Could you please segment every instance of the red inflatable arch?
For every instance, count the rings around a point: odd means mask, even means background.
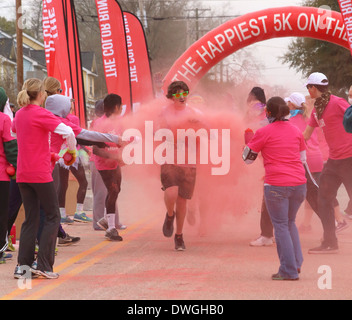
[[[169,71],[164,80],[164,92],[167,92],[167,87],[172,81],[181,80],[186,82],[192,89],[198,82],[213,66],[226,57],[238,50],[254,43],[274,38],[283,37],[308,37],[331,42],[349,49],[349,45],[347,40],[345,27],[341,13],[320,8],[291,6],[287,7],[272,8],[247,14],[229,21],[218,27],[205,35],[191,46],[188,49],[174,64]]]

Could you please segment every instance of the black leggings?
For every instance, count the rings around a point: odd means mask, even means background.
[[[105,185],[107,189],[107,196],[105,201],[105,205],[107,214],[110,214],[115,213],[116,203],[118,196],[119,193],[121,189],[121,180],[122,178],[121,173],[121,169],[122,168],[118,167],[116,169],[112,170],[99,170],[99,172]]]
[[[40,205],[44,209],[45,215],[45,220],[38,253],[38,269],[42,271],[52,271],[55,258],[55,250],[56,240],[60,223],[60,215],[57,197],[53,182],[47,183],[18,183],[22,198],[25,211],[25,220],[22,225],[20,239],[20,243],[18,255],[18,264],[31,266],[34,260],[35,246],[35,242],[39,226],[40,216]]]
[[[77,193],[77,203],[83,204],[85,198],[88,185],[88,182],[86,178],[84,167],[80,163],[77,170],[71,166],[70,169],[66,169],[60,166],[59,167],[59,183],[58,192],[59,208],[65,208],[66,194],[68,188],[69,170],[70,170],[78,182],[79,186]]]

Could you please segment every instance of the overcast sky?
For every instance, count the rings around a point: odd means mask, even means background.
[[[291,92],[297,91],[307,95],[305,87],[304,88],[305,79],[302,79],[302,74],[297,74],[295,70],[289,68],[288,64],[283,64],[277,59],[287,51],[287,47],[292,40],[292,38],[278,38],[256,43],[249,47],[255,58],[263,64],[263,68],[260,73],[264,76],[264,79],[257,80],[261,83],[265,82],[272,85],[279,85],[287,87],[288,91]],[[290,6],[301,6],[303,1],[304,0],[232,0],[228,1],[216,0],[210,1],[208,0],[204,3],[209,6],[213,4],[221,6],[221,3],[230,3],[231,8],[226,11],[241,15],[261,10],[268,8]]]

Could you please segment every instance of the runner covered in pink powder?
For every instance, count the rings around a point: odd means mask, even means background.
[[[167,211],[162,229],[165,237],[172,237],[174,229],[174,221],[176,217],[176,230],[174,240],[175,246],[175,250],[181,251],[186,249],[183,237],[183,227],[187,209],[187,200],[192,198],[194,190],[196,178],[196,164],[189,163],[187,155],[189,155],[187,141],[184,146],[178,141],[176,131],[179,129],[185,129],[197,127],[201,124],[200,118],[202,113],[196,109],[191,108],[187,104],[187,99],[189,92],[189,87],[182,81],[175,81],[169,85],[166,97],[168,98],[170,103],[163,107],[160,118],[159,127],[171,130],[174,134],[175,140],[169,142],[173,144],[175,152],[171,163],[167,162],[161,166],[161,181],[164,192],[164,200]],[[177,156],[179,148],[185,148],[185,152],[186,158],[184,163],[179,163]],[[196,149],[191,152],[198,152]]]

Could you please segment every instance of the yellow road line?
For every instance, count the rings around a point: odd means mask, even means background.
[[[61,271],[80,260],[87,256],[87,255],[92,254],[98,250],[102,249],[104,247],[110,243],[108,241],[104,241],[100,243],[91,248],[88,249],[64,262],[57,267],[55,267],[55,271],[57,272]],[[21,289],[17,289],[12,292],[8,294],[1,297],[0,300],[10,300],[26,292],[25,290]],[[40,284],[40,282],[36,283],[32,281],[32,288]]]
[[[99,261],[125,246],[136,237],[132,238],[127,241],[124,241],[120,243],[114,243],[112,247],[108,248],[109,249],[102,254],[96,255],[86,262],[80,265],[66,274],[57,279],[53,281],[49,284],[45,286],[37,292],[25,298],[25,300],[37,300],[63,284],[69,280],[73,277],[82,272]],[[45,281],[47,280],[42,280]]]
[[[47,285],[35,293],[26,298],[26,300],[35,300],[39,299],[64,283],[69,280],[76,275],[82,272],[99,261],[109,256],[116,251],[120,250],[133,240],[140,237],[140,234],[138,234],[133,236],[127,240],[119,243],[115,243],[106,251],[93,257],[89,260],[81,265],[72,270],[67,274],[64,275],[58,279]],[[153,226],[157,223],[155,221],[144,228],[146,230],[142,234],[149,230]]]
[[[98,255],[97,257],[94,257],[87,262],[76,268],[72,271],[68,273],[68,276],[63,276],[62,281],[55,279],[53,284],[49,284],[44,288],[39,291],[40,292],[46,288],[52,288],[48,292],[52,290],[68,279],[89,267],[90,266],[110,254],[129,243],[134,237],[131,239],[123,242],[113,243],[112,248],[102,255]],[[102,241],[102,242],[87,250],[69,259],[61,264],[55,268],[54,272],[60,272],[65,269],[82,259],[88,256],[112,243],[108,241]],[[25,290],[17,289],[12,292],[1,297],[0,296],[0,300],[10,300],[22,294],[28,292]],[[134,230],[148,220],[151,220],[151,216],[149,216],[128,228],[128,232],[126,232],[126,235],[130,234]],[[40,285],[43,282],[39,280],[40,281],[32,281],[32,288]],[[45,293],[39,296],[35,294],[31,296],[38,298],[45,294]],[[155,223],[150,224],[148,230],[151,226],[155,224]],[[58,282],[58,285],[55,283]]]

